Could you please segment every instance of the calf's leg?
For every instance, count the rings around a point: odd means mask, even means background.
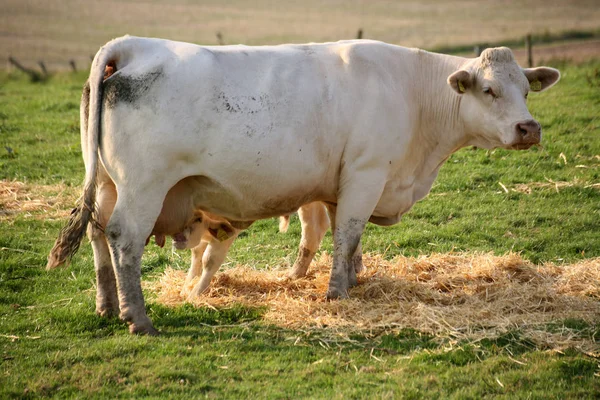
[[[198,296],[204,292],[208,287],[212,279],[222,264],[227,254],[230,247],[239,233],[237,230],[231,237],[223,241],[215,239],[211,241],[203,252],[197,255],[202,254],[202,274],[199,282],[194,287],[190,293],[189,297],[190,299]],[[196,248],[194,248],[194,257],[196,257]]]
[[[184,292],[192,281],[195,278],[201,274],[203,267],[203,263],[202,261],[203,255],[209,243],[208,241],[202,240],[198,246],[194,247],[191,251],[192,256],[191,265],[185,280],[184,287],[182,290],[181,295],[185,294]]]
[[[304,277],[312,261],[329,226],[329,220],[324,205],[320,202],[313,202],[299,208],[298,213],[302,229],[302,235],[299,247],[299,252],[291,271],[290,270],[289,277],[294,279]]]

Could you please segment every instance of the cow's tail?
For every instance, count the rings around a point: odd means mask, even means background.
[[[102,48],[96,55],[92,64],[90,76],[83,93],[80,111],[82,151],[86,152],[84,156],[86,171],[83,194],[78,200],[76,206],[72,211],[68,222],[61,232],[48,256],[48,261],[46,269],[52,269],[68,262],[77,251],[86,232],[88,224],[95,221],[97,176],[99,155],[98,149],[102,100],[102,84],[106,71],[115,72],[117,54],[110,42]]]

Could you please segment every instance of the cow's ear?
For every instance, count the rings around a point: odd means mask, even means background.
[[[471,86],[471,75],[468,71],[462,70],[458,70],[449,76],[447,80],[448,83],[452,88],[455,91],[459,94],[465,93]]]
[[[522,69],[529,82],[531,91],[540,92],[545,90],[551,87],[560,80],[560,72],[554,68],[546,67],[539,67],[533,68]]]

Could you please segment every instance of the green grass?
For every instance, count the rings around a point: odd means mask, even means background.
[[[116,319],[101,319],[94,314],[94,278],[90,245],[84,244],[69,268],[45,272],[46,255],[64,222],[34,211],[0,218],[0,398],[88,397],[331,398],[597,398],[600,392],[599,361],[569,348],[559,353],[540,348],[516,330],[497,338],[471,343],[436,337],[407,328],[398,332],[367,332],[342,338],[326,328],[300,332],[269,325],[262,320],[265,308],[168,308],[148,298],[148,313],[162,333],[158,338],[129,336],[126,325]],[[564,79],[549,92],[530,96],[529,109],[544,127],[543,147],[523,152],[465,149],[452,156],[444,166],[430,196],[420,202],[394,227],[384,228],[368,225],[363,243],[364,251],[384,253],[386,258],[457,250],[469,252],[490,251],[500,255],[514,250],[533,262],[569,263],[581,259],[600,256],[600,188],[586,186],[600,182],[600,61],[578,66],[560,64]],[[0,74],[0,179],[25,181],[33,185],[66,183],[76,195],[84,174],[79,146],[78,102],[85,75],[58,75],[43,83],[30,84],[24,76]],[[235,243],[226,262],[264,268],[292,263],[301,232],[297,218],[293,218],[289,234],[279,234],[274,220],[259,221]],[[149,245],[143,261],[143,280],[155,279],[168,266],[186,270],[190,259],[188,253],[176,253]],[[550,323],[545,329],[554,333],[568,328],[573,334],[598,341],[600,325],[572,319]],[[569,182],[573,186],[532,188],[532,194],[511,191],[519,184]],[[321,251],[331,251],[331,236],[327,235]]]

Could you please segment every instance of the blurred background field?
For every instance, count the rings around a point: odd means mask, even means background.
[[[579,60],[600,55],[600,3],[596,0],[528,0],[524,1],[502,0],[428,0],[424,1],[406,0],[393,1],[377,0],[327,0],[285,1],[263,0],[250,1],[132,0],[123,1],[73,0],[50,1],[40,0],[3,0],[0,15],[0,56],[6,60],[10,55],[31,68],[41,59],[50,70],[69,69],[69,60],[74,60],[81,69],[88,69],[92,55],[105,43],[111,39],[125,34],[160,37],[209,45],[218,44],[217,32],[221,34],[223,43],[249,45],[332,41],[355,38],[359,29],[363,29],[363,37],[406,46],[451,52],[471,52],[475,44],[507,44],[513,47],[521,47],[525,34],[532,34],[536,43],[569,40],[568,46],[536,49],[535,59],[563,58]],[[524,53],[517,53],[520,63],[525,62]]]

